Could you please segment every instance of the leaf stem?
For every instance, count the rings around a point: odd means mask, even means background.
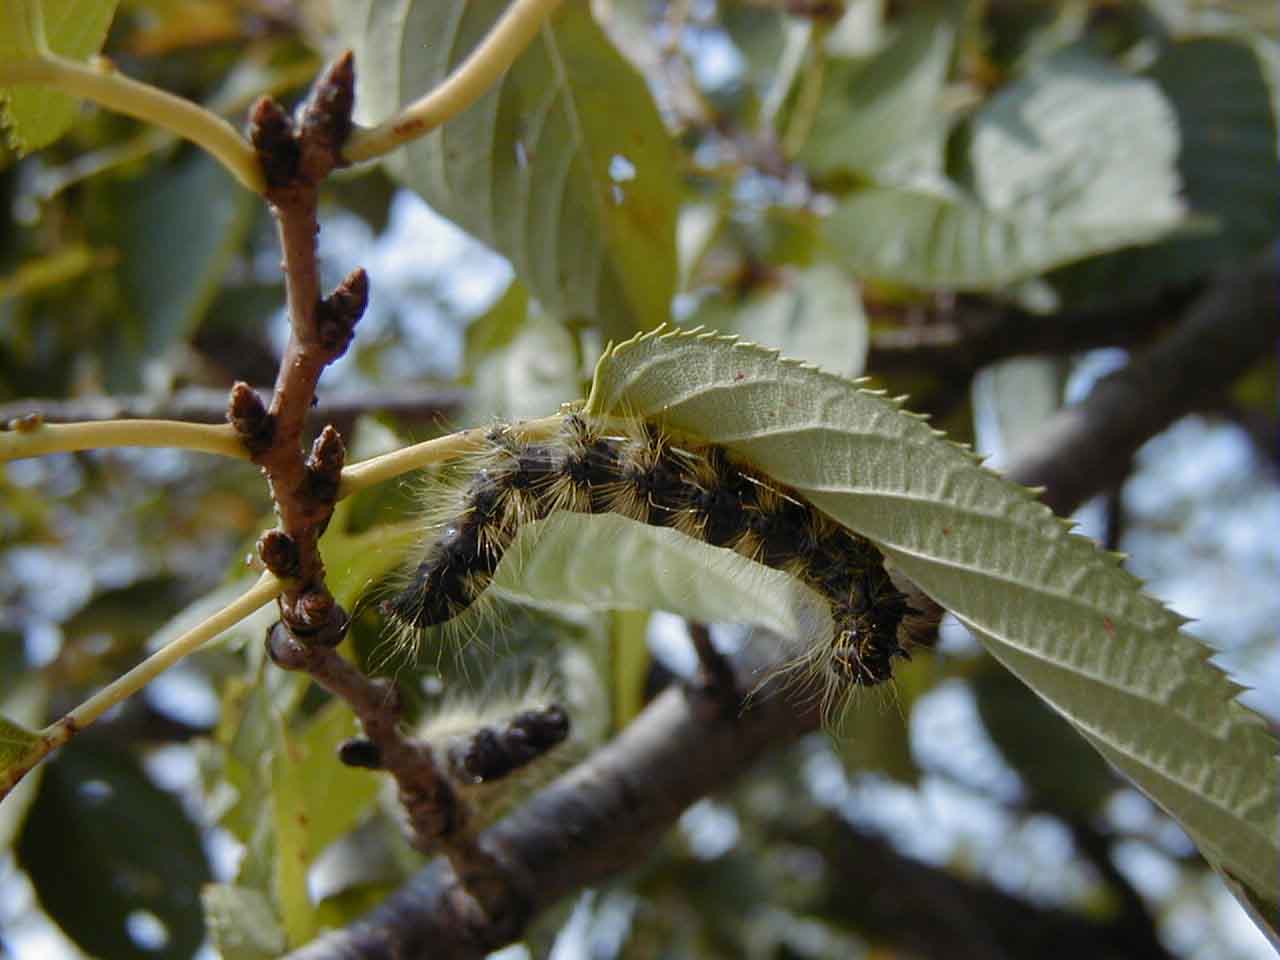
[[[259,195],[265,191],[266,183],[253,149],[230,123],[204,107],[155,87],[120,74],[104,58],[88,64],[50,54],[43,54],[37,58],[12,62],[0,62],[0,86],[31,85],[47,86],[167,129],[201,146],[221,162],[242,185]]]
[[[813,25],[808,37],[809,55],[800,77],[800,85],[796,95],[796,101],[782,138],[782,148],[784,156],[791,159],[797,156],[807,141],[812,130],[821,100],[825,77],[826,60],[824,54],[824,43],[830,27],[819,21]]]
[[[444,82],[388,120],[372,128],[359,129],[353,133],[343,152],[344,159],[353,163],[378,157],[428,133],[468,108],[492,88],[534,38],[544,22],[562,0],[515,0],[486,37]]]
[[[109,709],[143,688],[162,672],[249,616],[279,595],[284,590],[284,582],[266,571],[251,588],[226,607],[175,639],[41,732],[42,739],[51,750],[65,743],[78,732],[91,724]]]
[[[344,468],[338,495],[341,499],[410,471],[445,462],[482,449],[491,427],[476,427],[390,452]],[[517,424],[513,427],[522,437],[533,437],[548,434],[559,428],[563,418],[558,415]]]
[[[0,462],[62,452],[115,447],[170,447],[215,454],[245,460],[250,458],[249,452],[229,424],[201,424],[167,420],[109,420],[78,423],[46,424],[0,431]]]

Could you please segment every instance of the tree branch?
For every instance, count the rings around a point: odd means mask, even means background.
[[[479,912],[446,862],[437,860],[364,919],[321,938],[292,955],[295,960],[349,960],[353,958],[478,958],[518,937],[532,917],[572,891],[603,880],[639,862],[686,807],[705,794],[723,789],[771,748],[783,746],[818,724],[812,708],[761,692],[735,722],[712,710],[696,710],[687,691],[670,688],[645,709],[617,738],[479,838],[506,872],[506,909],[496,914]],[[1277,337],[1276,259],[1271,253],[1240,271],[1223,276],[1197,299],[1178,328],[1119,373],[1099,383],[1084,404],[1058,414],[1036,447],[1016,457],[1008,472],[1016,480],[1045,486],[1044,499],[1064,514],[1107,487],[1142,442],[1225,385],[1262,354],[1262,348]]]
[[[938,869],[897,852],[888,840],[857,828],[833,814],[807,830],[787,831],[787,839],[821,849],[833,874],[818,913],[850,925],[875,941],[893,945],[914,957],[942,960],[1007,960],[1044,954],[1046,944],[1053,944],[1053,955],[1133,960],[1169,960],[1151,925],[1131,925],[1127,913],[1109,921],[1065,910],[1037,906],[981,882]]]
[[[339,152],[350,131],[354,88],[352,61],[349,53],[328,68],[317,80],[296,122],[274,101],[263,97],[251,111],[251,137],[267,180],[266,197],[275,216],[283,253],[290,334],[281,362],[270,407],[263,411],[260,399],[244,383],[233,388],[228,417],[267,476],[280,527],[260,542],[260,551],[270,570],[293,581],[281,600],[282,620],[290,630],[305,635],[329,630],[346,619],[327,590],[318,541],[331,514],[346,450],[339,433],[327,426],[305,460],[301,449],[302,434],[322,370],[346,351],[367,302],[367,278],[362,270],[356,270],[326,298],[321,298],[316,251],[318,190],[321,182],[341,161]]]
[[[433,863],[365,919],[345,930],[324,936],[293,954],[294,960],[333,960],[353,958],[431,957],[435,960],[478,958],[518,937],[531,918],[582,886],[601,881],[642,859],[688,804],[734,779],[769,749],[817,728],[820,719],[815,703],[801,709],[777,694],[777,683],[762,691],[739,718],[699,708],[697,696],[669,687],[614,740],[482,836],[480,842],[506,870],[506,890],[500,909],[486,915],[475,910],[464,886],[444,860]]]
[[[1225,272],[1192,302],[1176,328],[1120,370],[1100,380],[1084,402],[1061,411],[1046,424],[1028,446],[1022,449],[1008,472],[1011,477],[1030,486],[1046,486],[1042,500],[1063,516],[1093,495],[1121,482],[1135,452],[1148,440],[1186,414],[1212,404],[1232,381],[1265,356],[1280,336],[1280,248],[1272,247],[1242,269]]]

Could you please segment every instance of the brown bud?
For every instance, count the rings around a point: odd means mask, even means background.
[[[340,161],[340,151],[350,132],[352,124],[351,117],[354,101],[354,78],[353,55],[348,50],[325,70],[315,83],[301,114],[301,125],[303,136],[314,145],[326,147],[332,155],[334,166]]]
[[[292,632],[309,644],[334,647],[341,643],[349,627],[349,618],[346,612],[324,588],[308,590],[290,606],[285,607],[284,616]]]
[[[306,495],[326,504],[332,504],[336,499],[346,452],[342,437],[332,425],[327,425],[315,439],[305,465],[306,473]]]
[[[369,769],[382,769],[382,757],[380,748],[372,741],[363,737],[353,737],[342,742],[338,748],[338,758],[344,765]]]
[[[287,578],[296,575],[299,560],[299,551],[296,543],[289,535],[278,529],[273,529],[265,532],[258,540],[257,547],[259,555],[267,569],[278,577]]]
[[[268,629],[265,640],[266,652],[271,661],[282,669],[293,671],[304,669],[308,659],[306,646],[289,629],[283,622],[278,621]]]
[[[256,457],[269,449],[274,437],[274,418],[267,410],[257,392],[244,382],[237,382],[232,388],[229,396],[227,418],[245,444],[251,455]]]
[[[295,179],[298,172],[300,153],[294,134],[293,123],[287,112],[275,101],[267,97],[261,97],[250,110],[249,137],[255,148],[269,187],[279,187],[287,185]]]
[[[316,318],[317,336],[322,346],[332,354],[332,359],[336,359],[344,354],[350,343],[357,323],[365,311],[368,300],[369,285],[367,273],[361,268],[356,268],[326,297],[317,305]]]

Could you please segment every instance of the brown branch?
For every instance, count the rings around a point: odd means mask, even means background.
[[[1008,474],[1023,484],[1047,487],[1043,500],[1064,516],[1089,497],[1120,482],[1140,445],[1191,411],[1212,405],[1228,385],[1266,355],[1280,337],[1280,251],[1273,246],[1242,269],[1226,272],[1190,304],[1180,324],[1167,336],[1133,358],[1128,365],[1098,382],[1084,402],[1056,414],[1019,453]]]
[[[64,399],[33,397],[0,404],[0,423],[38,412],[46,423],[76,422],[115,419],[167,419],[201,423],[225,423],[227,411],[227,390],[190,387],[165,395],[95,395]],[[411,422],[431,422],[456,416],[465,399],[465,391],[445,388],[407,389],[371,390],[326,397],[308,411],[307,424],[349,421],[365,413],[386,413]],[[271,394],[255,388],[265,410]]]
[[[1052,955],[1133,960],[1169,960],[1147,916],[1143,925],[1130,925],[1128,913],[1108,921],[1070,911],[1037,906],[981,882],[932,867],[896,851],[888,840],[857,828],[837,816],[828,816],[810,828],[784,831],[787,839],[820,849],[832,873],[824,900],[815,912],[851,927],[878,943],[891,944],[911,956],[944,960],[1006,960],[1046,954],[1046,944],[1052,944]]]
[[[321,182],[341,161],[340,150],[350,131],[355,79],[349,53],[331,66],[317,80],[296,124],[277,102],[261,98],[251,112],[250,135],[267,180],[266,198],[276,219],[283,255],[290,332],[269,408],[264,412],[257,397],[242,383],[233,390],[229,416],[267,477],[279,522],[278,533],[292,542],[286,550],[278,538],[271,542],[273,558],[288,555],[288,569],[269,568],[293,581],[280,600],[283,623],[299,634],[315,633],[329,622],[334,604],[324,582],[324,568],[317,543],[332,510],[345,449],[337,432],[328,427],[318,437],[309,457],[302,457],[302,434],[322,370],[345,352],[367,301],[367,276],[356,269],[329,297],[321,298],[316,252],[318,190]]]
[[[705,794],[725,788],[770,748],[783,746],[817,725],[814,713],[778,696],[756,696],[736,722],[691,704],[686,692],[671,688],[648,706],[616,739],[478,839],[505,872],[506,910],[481,920],[451,867],[437,860],[364,919],[296,951],[295,960],[410,957],[478,958],[518,937],[531,918],[567,894],[629,868],[645,857],[655,841],[687,806]],[[1133,361],[1130,369],[1100,382],[1085,403],[1056,417],[1045,441],[1015,459],[1008,473],[1019,481],[1045,486],[1044,499],[1064,514],[1104,489],[1129,462],[1135,447],[1200,401],[1223,388],[1277,337],[1274,254],[1222,278],[1197,299],[1175,332]]]
[[[867,359],[867,371],[877,375],[917,374],[926,373],[967,379],[984,366],[1016,356],[1072,353],[1100,347],[1130,347],[1143,344],[1171,326],[1202,289],[1177,289],[1145,302],[1043,315],[970,297],[961,297],[938,308],[932,321],[883,331],[872,336]]]
[[[267,634],[267,653],[282,669],[302,671],[348,704],[360,721],[368,741],[347,745],[340,757],[357,765],[382,767],[394,776],[416,845],[425,850],[442,850],[468,888],[470,909],[489,919],[502,888],[490,879],[503,876],[490,855],[474,842],[467,809],[437,765],[430,746],[400,734],[401,708],[392,683],[369,679],[335,650],[347,632],[350,620],[329,591],[318,543],[332,515],[345,458],[345,444],[331,423],[322,429],[304,459],[302,435],[322,371],[345,352],[367,304],[368,282],[364,270],[356,269],[330,295],[321,298],[316,248],[319,183],[342,162],[341,150],[351,129],[354,82],[352,59],[347,53],[318,78],[296,121],[271,99],[261,99],[251,113],[251,136],[267,180],[266,196],[276,220],[283,254],[290,331],[269,408],[246,383],[233,386],[227,416],[269,482],[279,526],[262,534],[257,549],[268,570],[289,583],[280,598],[281,619]]]
[[[781,696],[760,694],[739,718],[715,716],[680,688],[668,688],[613,741],[482,836],[480,842],[506,870],[505,901],[487,922],[470,906],[466,888],[446,861],[435,862],[363,921],[311,943],[293,955],[296,960],[351,958],[431,957],[435,960],[480,957],[518,937],[530,919],[579,887],[601,881],[640,860],[690,802],[728,783],[768,750],[817,727],[819,717],[813,704],[802,710]]]
[[[716,648],[707,625],[703,623],[690,623],[690,636],[698,662],[698,671],[695,682],[708,709],[717,710],[731,717],[739,711],[742,699],[731,659]]]

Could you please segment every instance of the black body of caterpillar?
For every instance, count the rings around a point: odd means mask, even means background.
[[[569,716],[561,706],[554,705],[521,711],[513,716],[500,728],[482,726],[465,740],[451,746],[448,751],[449,768],[454,777],[466,784],[489,783],[503,778],[532,762],[566,739],[570,728]]]
[[[655,426],[639,421],[620,428],[602,428],[577,415],[567,417],[560,439],[522,442],[504,425],[490,432],[491,446],[462,496],[461,508],[439,537],[429,544],[407,587],[383,604],[383,610],[409,628],[423,628],[451,620],[470,606],[488,586],[503,555],[523,524],[562,510],[590,513],[617,512],[639,522],[672,528],[709,544],[734,550],[752,560],[794,575],[829,601],[836,639],[827,661],[838,678],[854,684],[875,685],[891,677],[893,657],[908,656],[898,630],[912,609],[885,569],[883,555],[871,542],[836,524],[796,493],[735,460],[724,447],[671,441]]]

